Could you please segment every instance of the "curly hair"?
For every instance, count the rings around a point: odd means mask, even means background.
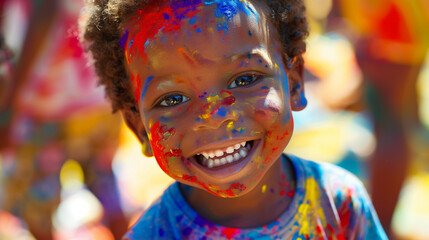
[[[136,13],[138,9],[142,9],[148,2],[148,0],[87,0],[86,7],[83,15],[84,19],[81,23],[81,39],[85,49],[91,53],[96,72],[99,78],[99,84],[104,86],[107,98],[111,100],[113,112],[124,109],[130,109],[136,112],[135,102],[135,98],[131,90],[131,82],[126,69],[125,50],[120,46],[121,34],[121,27],[126,21]],[[302,0],[263,0],[269,10],[267,15],[277,30],[279,38],[281,42],[284,53],[290,58],[298,57],[306,51],[306,45],[304,41],[308,34],[307,21],[305,17],[305,8]],[[303,58],[298,58],[300,62]]]

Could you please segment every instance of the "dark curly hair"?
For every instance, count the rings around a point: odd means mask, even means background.
[[[113,112],[123,109],[130,109],[136,112],[135,102],[135,98],[131,90],[131,83],[125,65],[126,62],[124,49],[120,45],[122,24],[136,13],[138,9],[142,9],[148,2],[148,0],[87,0],[86,8],[83,14],[84,21],[81,25],[81,38],[85,49],[91,53],[94,63],[96,72],[99,77],[99,84],[104,85],[107,98],[111,100],[112,104]],[[302,0],[261,0],[269,8],[268,16],[277,30],[282,44],[283,50],[289,58],[299,57],[298,60],[302,62],[301,54],[305,53],[306,45],[304,41],[308,34],[307,23],[305,16],[305,8]]]

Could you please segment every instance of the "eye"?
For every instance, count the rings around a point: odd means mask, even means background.
[[[228,86],[228,90],[229,89],[240,87],[244,87],[247,86],[260,79],[261,77],[261,75],[255,74],[249,74],[245,75],[242,75],[233,80],[231,84]]]
[[[172,95],[164,97],[158,104],[159,106],[166,107],[170,107],[186,102],[190,100],[188,97],[178,94],[174,95]]]

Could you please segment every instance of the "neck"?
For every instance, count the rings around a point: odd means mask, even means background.
[[[203,190],[182,184],[179,184],[182,193],[191,207],[203,217],[217,224],[224,226],[238,228],[249,228],[262,226],[271,222],[278,218],[288,207],[292,199],[295,188],[295,176],[292,164],[288,161],[283,162],[279,156],[279,158],[256,186],[251,191],[244,195],[236,198],[223,198],[215,196]]]

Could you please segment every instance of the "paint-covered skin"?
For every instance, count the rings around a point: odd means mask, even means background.
[[[205,218],[193,209],[181,195],[178,184],[171,185],[159,200],[154,203],[129,231],[123,239],[255,239],[282,239],[303,240],[312,239],[317,240],[334,239],[338,240],[347,239],[354,239],[359,240],[370,239],[383,240],[387,238],[382,228],[367,194],[361,182],[355,177],[339,167],[328,164],[321,164],[305,160],[292,156],[288,156],[282,159],[292,161],[296,174],[296,190],[289,208],[277,218],[266,224],[255,227],[245,228],[236,228],[217,224]],[[271,190],[265,189],[264,195]]]
[[[253,189],[278,159],[289,141],[293,130],[288,73],[282,61],[282,55],[277,47],[276,32],[262,13],[257,11],[252,4],[240,1],[187,1],[183,4],[163,3],[157,6],[150,6],[141,11],[124,27],[123,41],[129,70],[135,81],[136,96],[142,121],[148,134],[155,157],[163,170],[174,179],[185,184],[205,190],[215,195],[227,198],[242,196]],[[197,161],[196,154],[213,152],[218,149],[223,149],[245,142],[249,153],[242,159],[217,167],[209,167]]]

